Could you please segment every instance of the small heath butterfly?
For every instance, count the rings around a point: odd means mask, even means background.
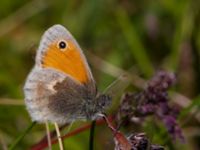
[[[97,118],[98,114],[102,114],[107,106],[111,103],[111,97],[107,95],[101,94],[98,93],[95,81],[89,67],[86,59],[81,49],[76,41],[66,28],[60,25],[54,25],[47,30],[42,37],[38,50],[36,55],[35,64],[32,70],[28,76],[24,87],[25,99],[26,106],[29,113],[33,121],[42,122],[49,122],[56,123],[60,124],[69,123],[75,120],[84,120],[88,119],[93,120]]]

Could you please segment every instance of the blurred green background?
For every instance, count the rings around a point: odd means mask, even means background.
[[[184,145],[177,141],[170,140],[162,125],[156,123],[150,119],[142,128],[135,127],[134,131],[146,132],[151,141],[164,146],[168,149],[196,150],[200,149],[200,111],[199,113],[200,99],[199,95],[200,91],[200,1],[196,0],[99,0],[59,0],[55,1],[51,0],[34,0],[30,1],[22,0],[18,1],[8,0],[1,0],[0,5],[0,149],[6,149],[26,127],[30,124],[31,120],[23,104],[23,87],[26,77],[34,63],[34,58],[36,50],[42,34],[46,29],[55,24],[62,24],[72,33],[86,54],[98,86],[101,91],[103,90],[124,71],[131,68],[133,76],[139,76],[146,80],[150,78],[157,69],[164,69],[175,72],[178,78],[177,85],[172,91],[178,93],[177,95],[171,94],[172,98],[182,109],[181,115],[179,122],[183,130],[186,141]],[[99,150],[104,149],[111,149],[113,146],[113,140],[112,135],[106,126],[97,127],[95,142],[95,149]],[[16,149],[28,149],[32,145],[38,143],[45,133],[45,125],[36,125],[25,137]],[[88,149],[88,140],[89,130],[65,140],[65,144],[67,149],[77,150]],[[84,122],[76,122],[71,129],[77,128],[84,124]],[[131,88],[133,92],[138,87],[136,82]],[[54,149],[58,149],[57,144]]]

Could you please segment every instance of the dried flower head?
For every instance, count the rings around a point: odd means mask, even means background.
[[[124,121],[124,120],[133,121],[133,118],[139,118],[141,121],[141,118],[145,118],[151,115],[153,115],[157,118],[163,122],[166,127],[167,130],[172,137],[176,139],[177,138],[181,139],[183,142],[184,138],[180,128],[177,123],[177,117],[179,113],[178,109],[174,106],[170,106],[169,103],[168,89],[173,85],[175,84],[176,78],[174,74],[163,71],[158,71],[154,76],[148,83],[146,88],[142,91],[138,93],[129,93],[125,94],[122,98],[121,104],[117,115],[118,119]]]

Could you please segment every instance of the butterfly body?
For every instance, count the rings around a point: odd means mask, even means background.
[[[59,123],[60,124],[80,119],[95,119],[99,113],[103,112],[105,107],[110,103],[110,97],[105,95],[100,95],[97,91],[96,85],[91,72],[87,63],[86,59],[81,50],[79,46],[72,36],[63,26],[59,25],[55,25],[47,30],[43,36],[38,49],[36,57],[36,62],[34,67],[30,73],[26,81],[24,88],[25,98],[25,102],[28,110],[31,116],[32,120],[40,122],[46,122],[46,121]]]

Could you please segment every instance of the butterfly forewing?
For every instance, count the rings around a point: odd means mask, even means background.
[[[84,55],[83,54],[81,49],[73,37],[65,28],[60,25],[54,25],[54,26],[47,30],[43,36],[38,50],[38,54],[36,60],[39,65],[45,68],[52,68],[56,70],[60,71],[70,76],[78,81],[82,83],[93,82],[94,82],[94,80],[86,60]],[[66,46],[65,48],[61,49],[59,46],[60,42],[65,42]]]

